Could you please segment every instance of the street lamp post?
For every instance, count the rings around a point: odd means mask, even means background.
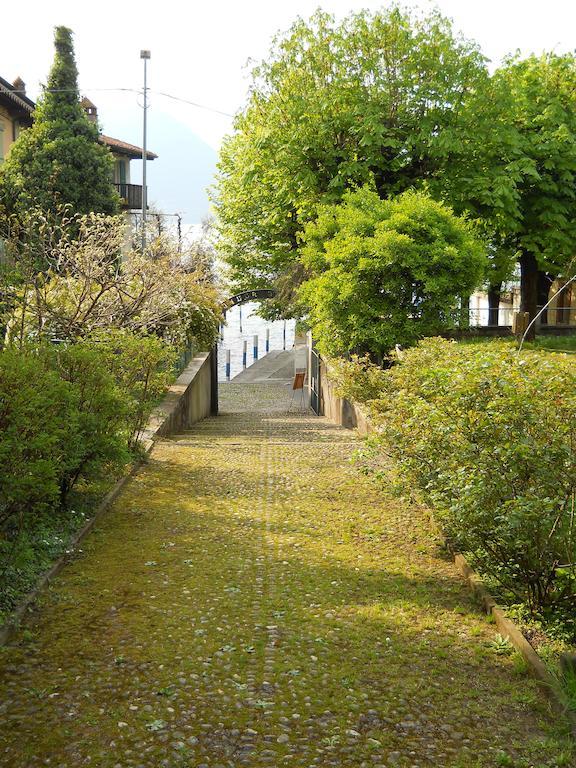
[[[140,50],[140,57],[144,63],[144,78],[143,101],[143,141],[142,156],[143,166],[142,179],[143,183],[142,188],[142,253],[144,253],[146,244],[146,230],[147,208],[147,182],[146,173],[147,151],[147,62],[150,58],[150,50]]]

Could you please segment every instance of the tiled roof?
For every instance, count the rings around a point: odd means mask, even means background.
[[[125,155],[133,159],[141,159],[143,151],[141,147],[101,134],[99,137],[100,142],[108,146],[110,150],[116,153]],[[147,151],[147,160],[155,160],[158,156],[151,151]]]
[[[35,108],[35,103],[25,95],[20,93],[16,93],[15,86],[0,76],[0,97],[3,96],[7,97],[31,116]],[[142,159],[142,148],[102,134],[99,137],[100,142],[110,148],[110,150],[118,154],[122,154],[132,159]],[[147,160],[155,160],[158,156],[151,151],[147,151]],[[89,105],[95,107],[85,96],[82,102],[84,106]]]
[[[32,113],[35,108],[35,104],[25,94],[16,92],[17,89],[9,82],[0,76],[0,94],[7,96],[12,101],[22,109],[30,114]]]
[[[96,109],[96,105],[85,96],[83,96],[80,103],[83,108],[87,108],[88,107]]]

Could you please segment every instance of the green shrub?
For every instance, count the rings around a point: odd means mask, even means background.
[[[410,191],[385,201],[367,186],[346,193],[341,204],[320,207],[319,217],[305,228],[302,256],[309,278],[301,287],[300,294],[309,309],[309,320],[321,353],[335,356],[349,353],[368,354],[374,359],[385,357],[396,344],[411,345],[421,337],[453,327],[461,296],[469,295],[481,281],[486,264],[485,250],[477,239],[470,223],[455,215],[449,207],[432,199],[422,192]]]
[[[9,519],[18,517],[24,525],[41,513],[62,503],[79,478],[93,478],[105,468],[121,466],[130,459],[129,449],[135,448],[152,409],[163,394],[172,374],[174,352],[166,343],[156,337],[139,335],[124,331],[117,331],[73,344],[49,345],[19,350],[9,349],[0,353],[0,532]]]
[[[61,498],[62,502],[80,477],[91,477],[100,472],[103,467],[122,466],[129,460],[128,443],[128,416],[130,411],[127,397],[119,388],[113,376],[107,369],[104,351],[88,340],[76,344],[62,345],[45,350],[46,361],[62,380],[69,383],[74,392],[76,413],[75,420],[76,427],[67,447],[66,461],[61,468]]]
[[[62,468],[67,465],[70,447],[75,441],[78,428],[78,414],[76,393],[70,383],[63,380],[54,371],[47,369],[37,355],[9,350],[0,353],[0,526],[13,523],[15,518],[23,525],[26,519],[51,508],[59,499]]]
[[[92,337],[91,342],[96,345],[103,361],[113,377],[125,400],[125,410],[123,416],[126,425],[129,447],[135,448],[152,410],[162,397],[173,377],[173,371],[176,358],[176,351],[164,341],[156,336],[132,333],[124,330],[112,330]]]
[[[330,375],[334,377],[336,383],[335,390],[336,394],[349,399],[357,403],[365,403],[378,397],[382,390],[385,382],[385,371],[381,368],[372,364],[368,356],[360,357],[352,354],[350,360],[334,359],[330,361]]]
[[[519,355],[509,344],[461,345],[440,339],[428,339],[405,353],[400,364],[381,374],[382,386],[379,398],[368,392],[365,398],[388,451],[392,453],[409,479],[421,489],[434,507],[449,541],[517,598],[525,602],[532,611],[573,611],[576,597],[576,531],[575,526],[576,460],[576,371],[571,357],[530,352]]]
[[[107,369],[105,352],[87,341],[77,344],[29,348],[22,351],[6,350],[0,356],[0,529],[11,518],[18,517],[22,526],[27,526],[39,515],[63,502],[72,487],[80,477],[91,478],[105,467],[123,465],[129,458],[128,446],[129,424],[132,417],[130,398],[123,394]]]
[[[74,503],[90,494],[104,475],[128,462],[151,410],[163,393],[172,373],[174,353],[166,343],[155,337],[117,331],[94,338],[56,345],[26,346],[22,349],[8,349],[0,352],[0,619],[33,584],[35,579],[65,548],[70,536],[82,522],[84,515],[78,516],[68,503],[70,491],[80,479],[90,481],[73,497]]]

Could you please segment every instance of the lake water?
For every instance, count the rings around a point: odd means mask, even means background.
[[[276,350],[291,349],[294,343],[295,327],[295,320],[271,322],[263,319],[255,314],[259,306],[255,301],[244,304],[233,307],[226,312],[226,324],[223,329],[223,337],[218,346],[218,374],[221,381],[226,381],[226,350],[230,350],[231,356],[231,379],[243,370],[243,342],[247,340],[247,367],[251,365],[254,360],[253,355],[253,341],[254,335],[258,335],[258,357],[262,358],[266,353],[266,331],[269,330],[270,351]]]

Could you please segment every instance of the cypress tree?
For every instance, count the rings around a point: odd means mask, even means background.
[[[96,212],[111,214],[117,212],[119,201],[112,183],[113,160],[108,148],[98,142],[98,126],[90,121],[80,104],[77,80],[78,73],[75,61],[71,30],[63,26],[55,27],[55,56],[46,87],[36,107],[33,126],[22,132],[12,146],[8,157],[0,169],[0,203],[6,213],[21,215],[35,207],[57,215],[62,205],[69,205],[73,212],[83,213]]]

